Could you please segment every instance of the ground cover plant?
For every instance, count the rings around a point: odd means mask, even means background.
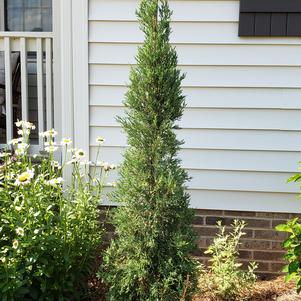
[[[186,171],[182,169],[177,154],[182,143],[177,140],[175,131],[177,127],[176,123],[181,117],[186,104],[181,89],[181,83],[184,78],[177,66],[177,55],[175,49],[169,44],[171,11],[166,0],[142,0],[138,14],[141,29],[145,35],[145,40],[137,55],[137,66],[130,71],[130,87],[125,99],[126,117],[119,119],[128,137],[129,147],[125,154],[117,187],[112,196],[113,202],[119,202],[121,206],[115,212],[113,222],[116,228],[117,237],[105,253],[103,266],[99,274],[109,288],[108,301],[158,301],[191,300],[192,290],[196,288],[195,281],[196,262],[189,255],[194,248],[194,234],[192,228],[193,211],[189,209],[189,197],[184,183],[189,179]]]
[[[207,297],[210,300],[247,300],[251,295],[251,291],[257,278],[255,272],[257,265],[253,262],[250,263],[248,267],[248,271],[242,271],[241,268],[242,264],[238,262],[238,258],[239,254],[238,249],[240,242],[240,240],[245,234],[243,230],[246,224],[242,221],[235,220],[232,225],[232,230],[228,234],[225,227],[219,221],[217,227],[218,225],[219,232],[213,242],[205,253],[210,255],[210,266],[207,268],[201,265],[199,283],[200,295]]]
[[[281,232],[285,232],[289,235],[283,244],[283,248],[287,251],[285,258],[288,264],[284,268],[283,270],[286,274],[286,281],[294,280],[297,285],[297,292],[300,293],[301,291],[301,225],[298,218],[294,218],[285,224],[281,224],[276,227],[276,231],[277,230]],[[288,179],[288,182],[297,182],[301,183],[301,173],[295,175]]]
[[[64,138],[61,142],[65,160],[62,165],[54,159],[55,153],[59,146],[55,141],[56,131],[50,130],[41,134],[45,143],[45,156],[28,156],[30,131],[35,127],[31,123],[21,121],[17,123],[19,138],[12,141],[13,153],[7,150],[1,153],[0,184],[0,300],[4,301],[33,300],[79,300],[84,292],[84,283],[93,265],[97,249],[101,241],[102,227],[99,221],[97,208],[100,200],[106,175],[111,166],[103,164],[100,173],[90,172],[88,165],[84,158],[85,154],[83,150],[70,148],[72,141]],[[70,186],[63,186],[62,174],[67,167],[72,173]],[[98,143],[102,143],[103,139],[98,137]]]

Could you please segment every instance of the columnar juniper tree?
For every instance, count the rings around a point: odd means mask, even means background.
[[[176,122],[181,118],[185,105],[185,98],[182,94],[181,85],[184,76],[177,67],[177,55],[175,49],[169,44],[171,12],[167,0],[142,0],[137,14],[140,22],[140,26],[145,35],[144,45],[139,49],[136,66],[131,70],[129,90],[126,97],[126,117],[119,120],[128,136],[129,147],[126,152],[116,190],[113,196],[114,201],[118,201],[121,205],[116,211],[113,220],[116,227],[117,237],[105,254],[102,277],[109,288],[109,301],[167,301],[190,300],[192,288],[195,280],[195,263],[188,253],[194,249],[194,236],[191,226],[193,214],[189,207],[189,196],[185,190],[185,182],[189,179],[187,173],[181,168],[177,153],[182,142],[178,141],[175,134]]]

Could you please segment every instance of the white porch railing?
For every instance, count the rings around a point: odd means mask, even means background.
[[[15,119],[14,109],[17,105],[20,110],[20,119],[29,121],[29,103],[28,80],[28,69],[29,53],[34,53],[34,60],[36,64],[36,91],[35,96],[37,99],[36,105],[38,123],[36,125],[38,133],[53,127],[53,54],[52,43],[53,38],[52,33],[48,33],[34,32],[30,33],[24,32],[0,32],[0,58],[3,57],[0,61],[0,88],[3,92],[3,106],[1,118],[5,118],[6,143],[12,139],[15,135],[15,127],[14,125]],[[16,60],[18,61],[19,67],[19,75],[18,80],[20,104],[16,104],[15,97],[15,77]],[[43,141],[39,137],[38,145],[42,148]],[[2,70],[2,82],[1,79],[1,68]]]

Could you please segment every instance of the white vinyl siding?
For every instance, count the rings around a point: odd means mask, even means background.
[[[192,179],[187,185],[190,193],[192,206],[197,208],[292,212],[301,212],[301,204],[297,197],[298,188],[296,184],[287,184],[286,179],[298,169],[297,163],[301,157],[301,38],[264,38],[260,37],[246,38],[238,38],[239,1],[218,0],[170,0],[170,5],[174,12],[172,26],[173,31],[171,41],[177,48],[180,68],[187,74],[183,84],[183,90],[187,98],[187,108],[182,119],[179,123],[178,137],[185,140],[180,156]],[[127,89],[130,66],[136,63],[134,58],[138,47],[143,41],[143,35],[139,29],[135,14],[138,4],[138,0],[89,0],[89,32],[90,154],[92,159],[96,153],[95,138],[99,135],[106,137],[106,143],[102,152],[103,159],[115,163],[120,163],[127,143],[126,138],[115,118],[123,114],[122,100]],[[110,180],[116,178],[115,173]]]

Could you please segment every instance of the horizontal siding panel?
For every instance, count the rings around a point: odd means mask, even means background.
[[[172,19],[175,21],[196,21],[200,20],[213,21],[237,21],[239,12],[239,1],[170,1],[170,6],[173,11]],[[89,20],[118,20],[133,21],[137,19],[135,12],[138,7],[139,1],[135,0],[90,0],[89,15]]]
[[[295,194],[276,193],[244,192],[224,191],[196,190],[190,190],[189,192],[191,196],[191,205],[193,208],[208,209],[221,209],[234,210],[251,211],[249,210],[267,212],[290,212],[301,213],[300,201]]]
[[[225,171],[217,170],[219,171],[211,170],[189,170],[189,174],[192,179],[187,185],[189,189],[221,190],[239,191],[270,192],[293,193],[298,193],[299,190],[297,185],[292,183],[286,183],[287,179],[292,175],[288,173],[269,173],[259,172]]]
[[[184,147],[189,148],[223,149],[252,150],[260,150],[301,151],[301,142],[297,141],[301,138],[301,132],[287,132],[265,131],[224,130],[178,130],[179,139],[185,140]]]
[[[204,107],[211,108],[217,107],[228,108],[274,108],[301,109],[301,89],[269,88],[271,89],[253,88],[224,88],[212,87],[210,88],[184,88],[183,92],[186,97],[187,106],[190,107],[200,108]],[[112,86],[96,86],[90,85],[90,104],[94,106],[121,106],[128,87]]]
[[[298,186],[292,183],[287,184],[286,181],[290,174],[286,173],[275,173],[253,172],[232,171],[200,170],[188,170],[188,173],[192,180],[186,183],[188,189],[195,190],[214,190],[233,191],[268,192],[291,193],[298,193]],[[108,182],[115,182],[118,178],[118,171],[110,172],[108,179]],[[100,169],[98,166],[95,171],[99,173]]]
[[[179,123],[180,128],[192,128],[196,129],[200,128],[215,129],[258,129],[281,130],[301,130],[301,126],[300,122],[301,118],[301,110],[285,110],[253,109],[196,109],[186,108],[182,119]],[[120,107],[90,107],[90,125],[95,126],[119,126],[119,124],[116,120],[116,116],[124,117],[124,109]]]
[[[254,37],[250,38],[246,37],[242,38],[238,37],[238,22],[228,23],[224,22],[213,23],[215,22],[183,22],[171,24],[173,32],[171,36],[171,42],[173,43],[210,44],[270,44],[300,44],[300,39],[289,37],[274,38]],[[89,21],[89,42],[124,43],[142,43],[144,38],[143,34],[140,30],[137,22]]]
[[[196,149],[210,149],[251,150],[274,151],[301,151],[301,132],[294,132],[264,131],[248,130],[250,131],[240,130],[204,130],[184,129],[182,130],[177,130],[178,138],[185,141],[183,148]],[[98,135],[107,136],[107,146],[127,146],[126,137],[121,128],[115,127],[91,127],[90,136],[91,146],[95,145],[95,140]]]
[[[190,200],[190,205],[192,208],[205,209],[220,209],[240,211],[249,211],[251,210],[261,212],[288,212],[301,213],[300,204],[300,200],[295,194],[279,193],[251,192],[227,191],[205,190],[187,190],[191,197]],[[108,203],[107,193],[111,192],[111,189],[106,188],[105,191],[104,203],[110,205],[116,205],[111,199]]]
[[[176,47],[179,59],[179,65],[278,65],[301,65],[301,57],[299,54],[301,51],[301,46],[297,45],[280,45],[276,47],[272,45],[177,45]],[[137,51],[137,45],[133,44],[116,44],[90,43],[89,49],[90,53],[89,59],[90,63],[101,64],[135,64],[135,58]]]
[[[245,87],[301,87],[301,67],[243,67],[231,66],[227,67],[217,66],[182,66],[182,71],[186,73],[186,77],[183,82],[183,86],[190,87],[214,86]],[[130,67],[127,65],[90,65],[90,84],[107,85],[124,85],[128,82]]]
[[[224,150],[206,150],[182,149],[179,153],[179,157],[182,161],[183,168],[194,170],[226,170],[249,171],[278,172],[292,172],[294,173],[298,171],[298,166],[297,162],[300,161],[301,157],[299,152],[278,152],[268,151],[264,152],[258,151],[246,151]],[[125,147],[108,147],[110,146],[101,148],[101,160],[107,161],[116,164],[122,163]],[[95,146],[90,147],[90,157],[93,161],[96,157],[98,148]]]

